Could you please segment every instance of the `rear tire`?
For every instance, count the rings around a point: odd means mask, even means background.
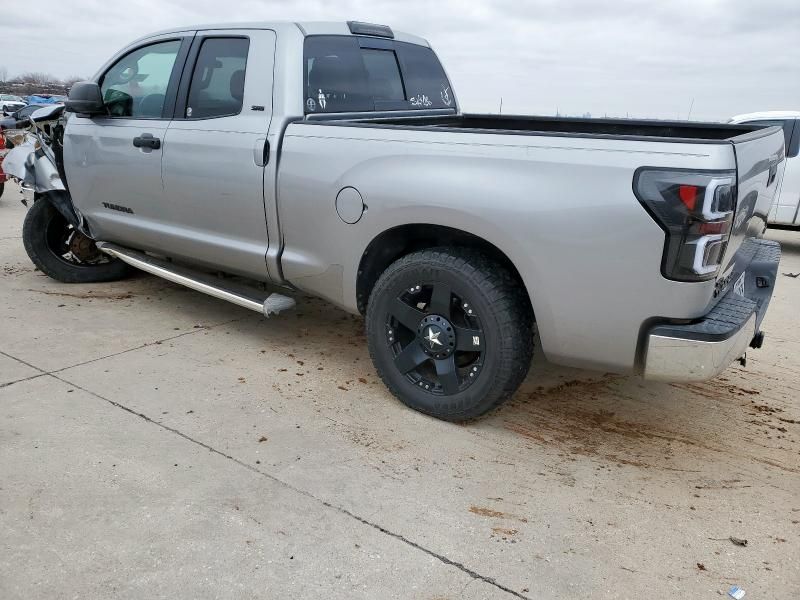
[[[129,266],[118,259],[102,255],[96,248],[93,242],[72,228],[58,210],[44,197],[35,201],[26,214],[23,226],[23,243],[28,256],[38,269],[53,279],[65,283],[93,283],[115,281],[128,276],[132,270]],[[75,257],[71,248],[78,248],[68,242],[76,235],[81,236],[81,251],[92,259],[81,260]]]
[[[533,352],[532,311],[523,287],[502,265],[475,251],[461,248],[437,248],[412,253],[391,264],[378,280],[370,296],[366,320],[369,349],[377,372],[391,392],[409,407],[438,418],[453,421],[467,420],[484,414],[512,396],[524,379],[530,367]]]
[[[5,183],[4,182],[0,182],[0,197],[2,197],[4,191],[4,187]]]

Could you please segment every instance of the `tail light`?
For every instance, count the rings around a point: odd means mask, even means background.
[[[666,236],[662,265],[662,274],[667,278],[680,281],[699,281],[711,279],[718,274],[731,231],[736,199],[735,171],[717,171],[703,172],[645,168],[638,171],[634,179],[634,192],[648,212],[665,232]]]

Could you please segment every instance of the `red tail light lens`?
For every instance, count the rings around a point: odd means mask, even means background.
[[[678,189],[679,198],[687,208],[688,210],[693,211],[696,209],[696,205],[699,189],[697,186],[691,185],[680,185]]]
[[[634,179],[634,190],[638,199],[665,232],[666,236],[662,267],[662,274],[667,278],[682,281],[694,281],[711,279],[718,273],[728,240],[735,207],[735,173],[731,171],[717,172],[703,172],[645,168],[639,170]]]

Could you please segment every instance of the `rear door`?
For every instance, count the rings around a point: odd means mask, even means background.
[[[163,160],[164,197],[160,213],[164,253],[219,269],[263,280],[268,278],[265,259],[268,242],[263,187],[275,185],[265,173],[265,165],[270,158],[267,137],[272,115],[273,66],[276,36],[272,30],[210,30],[197,32],[180,83],[175,116],[166,133]]]
[[[172,113],[180,75],[193,33],[156,37],[127,50],[108,67],[98,80],[109,114],[90,118],[73,115],[69,120],[65,135],[65,168],[71,194],[76,206],[87,219],[96,238],[141,247],[158,238],[151,233],[157,224],[163,200],[161,166],[164,138]]]

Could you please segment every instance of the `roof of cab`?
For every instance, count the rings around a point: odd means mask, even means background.
[[[160,35],[199,30],[266,29],[274,30],[279,33],[291,29],[299,29],[304,36],[315,35],[352,35],[347,22],[321,21],[305,21],[301,22],[283,21],[270,21],[268,22],[245,22],[202,24],[180,27],[176,27],[155,32],[141,38],[135,42]],[[393,29],[394,39],[398,41],[411,43],[425,46],[429,46],[428,41],[420,37]]]
[[[762,111],[734,116],[730,121],[732,123],[741,123],[749,121],[792,119],[800,119],[800,111]]]

